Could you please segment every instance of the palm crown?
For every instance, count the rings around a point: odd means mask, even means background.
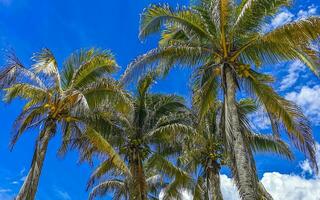
[[[122,79],[124,83],[130,80],[138,74],[154,68],[166,74],[170,68],[176,64],[190,66],[197,66],[194,73],[194,101],[199,105],[200,113],[200,118],[207,112],[213,99],[217,98],[217,92],[221,87],[224,100],[224,124],[227,146],[234,155],[234,160],[238,167],[234,171],[242,172],[235,177],[243,199],[256,199],[254,192],[257,187],[255,179],[246,172],[254,168],[250,163],[249,153],[244,147],[244,139],[241,135],[241,128],[239,122],[239,117],[236,111],[236,91],[242,86],[247,94],[252,95],[259,103],[269,116],[275,137],[279,137],[281,127],[283,128],[295,145],[309,157],[313,163],[314,168],[317,168],[314,154],[314,144],[309,123],[299,108],[293,103],[279,96],[270,85],[274,81],[272,76],[258,72],[260,66],[298,59],[305,64],[317,75],[319,63],[318,52],[310,47],[310,43],[319,38],[320,34],[320,17],[311,17],[289,23],[272,30],[265,32],[264,27],[270,18],[282,7],[290,4],[291,0],[246,0],[239,2],[231,0],[201,0],[191,7],[182,7],[175,10],[167,6],[152,5],[142,13],[140,32],[140,37],[144,38],[153,33],[162,31],[159,47],[139,57],[129,65]]]
[[[130,98],[132,107],[130,111],[122,113],[118,112],[108,105],[101,106],[93,111],[96,115],[90,124],[93,127],[101,133],[92,130],[79,139],[75,141],[75,145],[79,146],[82,151],[82,159],[91,159],[93,154],[102,155],[102,158],[107,157],[92,175],[88,185],[90,187],[98,180],[104,177],[108,173],[114,176],[116,174],[121,175],[125,184],[130,184],[129,191],[130,199],[146,199],[152,195],[150,186],[146,173],[155,170],[165,173],[170,176],[175,176],[176,172],[172,168],[168,174],[167,168],[171,166],[169,162],[159,162],[160,159],[164,161],[164,157],[174,153],[175,144],[179,142],[178,138],[181,138],[183,134],[187,134],[194,131],[193,127],[188,124],[189,117],[188,110],[185,106],[183,98],[174,95],[152,94],[148,92],[156,77],[156,73],[150,73],[143,77],[138,83],[136,95]],[[99,188],[100,183],[92,193],[92,198],[98,194],[97,191],[109,191]],[[151,177],[156,175],[153,173]]]
[[[14,54],[9,54],[8,58],[8,67],[1,72],[0,85],[4,89],[5,93],[4,101],[10,102],[14,99],[19,98],[23,99],[25,103],[22,113],[18,116],[14,125],[15,130],[11,144],[12,147],[23,133],[30,128],[39,127],[40,131],[37,138],[35,150],[30,171],[16,199],[34,199],[38,184],[39,178],[49,141],[56,133],[58,124],[62,127],[63,142],[61,148],[61,152],[64,152],[67,147],[72,136],[80,134],[84,128],[84,124],[81,120],[86,113],[93,107],[112,93],[113,99],[119,93],[115,82],[109,77],[104,75],[113,73],[117,69],[117,65],[112,55],[107,51],[102,51],[95,49],[81,50],[71,55],[64,64],[62,74],[59,73],[57,62],[50,50],[44,49],[33,57],[34,65],[29,69],[23,66],[22,64]],[[99,95],[99,91],[107,91],[104,96]]]

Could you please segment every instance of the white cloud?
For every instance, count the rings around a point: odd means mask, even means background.
[[[292,174],[283,174],[276,172],[269,172],[264,174],[261,180],[262,184],[264,185],[266,189],[272,196],[276,200],[319,200],[320,196],[320,179],[307,179],[301,176]],[[240,200],[239,195],[234,184],[232,180],[225,175],[221,175],[221,188],[224,199],[229,200]]]
[[[296,91],[290,92],[285,95],[285,98],[294,102],[300,106],[301,107],[303,111],[308,117],[314,125],[320,125],[320,85],[317,85],[312,87],[310,86],[303,86],[298,92]]]
[[[71,197],[68,192],[57,189],[55,191],[58,198],[59,196],[59,199],[64,200],[71,200]]]
[[[221,185],[221,191],[223,196],[225,200],[240,200],[239,193],[238,195],[237,189],[234,184],[233,180],[226,175],[222,174],[220,175]],[[184,191],[181,191],[182,199],[187,200],[191,200],[193,199],[191,193],[186,190],[182,190]],[[163,193],[160,193],[159,198],[161,200],[163,197]]]
[[[178,192],[180,193],[180,194],[183,200],[192,200],[193,198],[192,199],[192,194],[187,190],[183,190]],[[159,199],[162,200],[164,195],[165,194],[161,191],[159,195]]]
[[[303,72],[305,68],[304,64],[299,61],[292,62],[289,66],[288,74],[283,78],[280,84],[280,91],[283,91],[289,88],[294,85],[297,81],[299,77],[301,71],[302,72]]]
[[[268,192],[273,196],[274,200],[319,200],[320,196],[320,179],[307,179],[301,176],[296,175],[292,174],[281,174],[277,172],[272,172],[270,173],[264,173],[263,177],[261,181],[265,187]]]
[[[271,125],[271,123],[268,117],[265,112],[261,107],[259,110],[258,110],[254,113],[249,116],[250,121],[252,122],[251,125],[256,131],[269,129]]]
[[[313,171],[308,160],[305,160],[299,164],[302,171],[300,175],[292,174],[282,174],[278,172],[268,172],[264,173],[262,179],[260,180],[266,189],[272,196],[276,200],[320,200],[320,176]],[[224,200],[240,200],[240,198],[236,187],[232,179],[222,173],[220,176],[221,182],[221,189]],[[316,147],[316,159],[319,166],[320,163],[320,146],[317,142]],[[304,178],[306,173],[313,175],[313,178]],[[190,200],[191,196],[184,198]]]
[[[306,18],[317,14],[317,8],[315,5],[311,5],[305,10],[301,9],[296,15],[286,9],[284,9],[276,15],[275,16],[271,21],[270,24],[266,24],[262,29],[264,30],[261,32],[266,32],[270,31],[274,29],[290,22],[295,21],[300,19],[304,19]]]
[[[309,161],[307,160],[303,160],[305,161],[300,162],[299,166],[300,166],[303,172],[302,171],[302,175],[310,174],[311,175],[313,174],[313,170],[312,169]]]
[[[221,185],[221,191],[223,196],[225,200],[238,200],[240,199],[239,194],[235,185],[232,179],[223,174],[220,175]]]
[[[300,167],[302,171],[301,175],[289,174],[281,174],[277,172],[264,173],[263,177],[261,181],[267,190],[268,190],[275,200],[320,200],[320,176],[312,169],[309,161],[306,160],[300,163]],[[320,163],[320,145],[316,142],[316,161],[319,166]],[[305,178],[306,172],[314,177],[310,179]]]
[[[312,6],[309,6],[307,10],[300,10],[297,15],[298,17],[298,19],[304,19],[306,18],[317,14],[317,7],[314,5],[310,5]]]
[[[276,28],[292,21],[294,17],[294,16],[290,11],[286,10],[283,11],[278,14],[272,19],[271,24],[272,28]]]
[[[182,191],[181,193],[182,197],[182,199],[187,200],[192,200],[190,192],[186,191]]]
[[[290,12],[289,10],[285,9],[284,9],[276,15],[275,16],[271,21],[270,24],[265,24],[262,28],[262,32],[265,33],[270,31],[285,24],[290,22],[294,20],[295,15]]]
[[[0,188],[0,193],[6,193],[11,192],[11,189],[4,189]]]
[[[266,189],[272,196],[276,200],[320,200],[320,179],[312,178],[314,179],[307,179],[302,176],[298,175],[290,174],[283,174],[276,172],[269,172],[264,174],[261,180],[262,183]],[[224,200],[240,200],[238,192],[235,185],[234,186],[233,180],[225,175],[221,175],[221,189]],[[189,196],[183,199],[191,199],[191,197]]]

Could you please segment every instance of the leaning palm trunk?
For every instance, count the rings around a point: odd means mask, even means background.
[[[257,183],[258,195],[257,193],[258,200],[273,200],[273,198],[267,191],[261,182],[260,183],[256,174],[256,168],[253,155],[250,148],[247,148],[251,146],[250,145],[246,139],[243,141],[245,142],[244,144],[248,152],[248,155],[247,153],[249,160],[251,160],[252,161],[250,167],[251,165],[251,171],[254,172],[255,182]]]
[[[251,161],[248,157],[247,149],[244,144],[244,139],[241,133],[241,129],[237,110],[236,99],[236,83],[233,76],[232,70],[230,66],[224,66],[225,68],[225,106],[225,120],[227,136],[227,142],[230,148],[232,157],[231,159],[234,177],[238,186],[240,194],[243,200],[252,200],[257,199],[257,185],[256,176],[252,170]]]
[[[15,200],[34,200],[35,198],[36,193],[44,161],[47,150],[50,137],[51,134],[50,127],[47,127],[43,137],[37,141],[36,147],[33,158],[32,164],[28,174]]]
[[[208,170],[208,179],[207,184],[210,184],[207,186],[208,196],[208,200],[223,200],[223,199],[220,186],[220,177],[219,170],[220,168],[217,162],[212,162],[211,169]]]
[[[130,157],[129,163],[130,171],[132,175],[132,180],[133,178],[132,185],[129,187],[131,188],[130,195],[130,200],[147,200],[147,188],[145,175],[144,170],[142,165],[142,161],[141,157],[137,151],[135,150],[137,149],[133,149],[133,155],[131,159]]]

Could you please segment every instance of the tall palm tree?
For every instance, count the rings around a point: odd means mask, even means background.
[[[37,138],[31,166],[28,174],[15,200],[34,200],[35,198],[40,176],[50,139],[56,134],[59,126],[61,127],[63,138],[61,149],[65,149],[68,144],[69,138],[74,134],[80,134],[85,127],[85,124],[81,122],[82,116],[89,112],[91,108],[110,95],[113,98],[121,96],[116,85],[109,75],[117,69],[117,65],[113,57],[109,51],[101,51],[97,49],[81,50],[74,53],[64,62],[62,74],[60,74],[56,60],[50,49],[44,49],[33,57],[34,65],[30,68],[26,68],[14,54],[9,54],[8,59],[7,67],[1,71],[0,78],[0,88],[4,89],[5,94],[4,101],[9,102],[18,98],[23,99],[24,107],[14,123],[14,134],[11,143],[11,149],[23,133],[32,128],[36,128],[40,130]],[[99,94],[102,91],[108,91],[103,95]],[[119,99],[117,102],[124,102]]]
[[[119,147],[118,145],[114,148],[109,144],[111,143],[116,144],[117,139],[112,136],[107,138],[103,135],[100,134],[93,129],[88,129],[86,134],[81,134],[82,138],[77,138],[74,144],[81,149],[81,161],[87,160],[91,161],[95,156],[93,155],[98,155],[103,161],[92,174],[88,182],[87,189],[93,187],[89,195],[89,199],[94,199],[97,197],[101,197],[108,193],[113,193],[113,199],[136,199],[135,192],[136,184],[138,180],[135,180],[131,173],[128,158],[130,156],[130,152],[119,151]],[[174,198],[179,198],[181,189],[184,188],[192,183],[192,178],[184,171],[165,158],[165,155],[171,155],[178,150],[174,150],[165,144],[166,147],[158,147],[158,153],[154,152],[146,159],[143,162],[142,168],[145,175],[144,179],[146,184],[145,191],[148,199],[158,199],[162,191],[163,194],[161,200],[168,200]],[[177,147],[175,143],[173,146]]]
[[[81,160],[91,159],[96,153],[105,159],[96,170],[90,180],[90,186],[94,184],[95,180],[99,179],[110,171],[115,174],[119,174],[125,178],[122,180],[129,184],[129,199],[142,200],[147,200],[150,196],[146,173],[147,169],[163,171],[171,170],[169,175],[174,176],[176,171],[172,168],[168,167],[169,163],[165,162],[158,162],[161,158],[164,161],[163,155],[169,155],[173,153],[168,150],[173,142],[178,142],[179,135],[189,133],[195,130],[189,124],[188,117],[189,113],[184,103],[183,98],[173,95],[153,94],[148,92],[156,77],[156,73],[150,73],[140,79],[138,83],[136,95],[130,97],[132,108],[129,112],[118,112],[108,103],[98,107],[93,112],[90,125],[96,129],[90,131],[74,141],[74,145],[81,149]],[[169,150],[174,150],[173,147]]]
[[[209,107],[210,99],[214,98],[213,93],[221,87],[224,100],[224,127],[227,133],[226,140],[228,151],[232,152],[233,174],[242,198],[247,199],[257,199],[257,189],[258,185],[254,173],[254,166],[250,158],[250,153],[245,147],[245,143],[241,128],[237,107],[236,95],[242,85],[245,92],[256,98],[270,119],[274,135],[278,138],[282,127],[297,148],[305,153],[313,163],[313,167],[317,169],[314,152],[314,142],[309,123],[298,107],[293,103],[279,96],[270,85],[274,81],[272,77],[258,72],[261,66],[268,64],[275,64],[285,61],[299,60],[308,66],[318,76],[319,59],[317,50],[310,48],[310,43],[319,38],[320,34],[320,17],[311,17],[294,21],[269,31],[265,31],[265,26],[270,18],[282,7],[290,4],[292,0],[244,0],[240,1],[230,0],[201,0],[191,7],[180,7],[175,10],[166,5],[152,5],[144,11],[141,18],[140,37],[144,38],[149,35],[163,30],[161,39],[158,48],[154,49],[140,57],[130,64],[122,78],[122,82],[126,82],[136,75],[144,72],[151,67],[157,68],[165,74],[176,64],[191,66],[196,66],[195,74],[198,79],[200,101],[202,102],[201,118]]]
[[[195,122],[198,130],[195,134],[188,138],[183,148],[182,154],[179,158],[179,160],[185,170],[190,173],[195,174],[196,179],[195,180],[196,184],[191,188],[194,199],[219,200],[223,200],[220,188],[220,175],[219,173],[222,166],[230,166],[229,157],[232,157],[226,149],[223,143],[221,129],[219,128],[221,112],[222,111],[220,102],[216,102],[211,107],[209,111],[201,122]],[[269,152],[281,155],[291,160],[293,156],[287,144],[278,138],[267,135],[254,133],[250,126],[250,124],[247,115],[251,114],[257,110],[257,106],[252,99],[241,99],[237,105],[241,126],[243,130],[244,137],[249,145],[245,147],[251,152]],[[264,192],[262,184],[259,187],[259,199],[270,199],[270,197]]]

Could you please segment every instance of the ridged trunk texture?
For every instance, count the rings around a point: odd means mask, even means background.
[[[215,161],[214,160],[211,164],[211,166],[207,173],[208,175],[208,187],[207,185],[208,193],[208,200],[223,200],[223,199],[220,186],[220,176],[219,172],[220,168],[219,164]]]
[[[36,148],[36,149],[33,156],[33,161],[31,167],[27,176],[20,190],[18,195],[16,196],[15,200],[34,200],[37,190],[40,177],[43,165],[43,164],[47,150],[50,137],[50,127],[45,133],[42,139],[37,141]]]
[[[129,159],[129,163],[130,171],[132,175],[133,181],[133,183],[131,187],[130,195],[131,199],[129,200],[147,200],[147,189],[146,180],[141,157],[135,148],[134,150],[133,148],[133,153],[131,158]]]
[[[241,130],[239,118],[237,110],[236,95],[236,89],[237,85],[234,79],[231,67],[225,65],[225,117],[226,123],[230,124],[225,128],[231,136],[228,138],[228,142],[232,145],[233,153],[233,167],[234,167],[233,171],[238,173],[233,175],[238,181],[239,191],[241,196],[243,200],[254,200],[258,199],[258,190],[256,180],[256,175],[252,170],[251,161],[247,155],[248,155],[247,149],[244,144],[244,139]]]

